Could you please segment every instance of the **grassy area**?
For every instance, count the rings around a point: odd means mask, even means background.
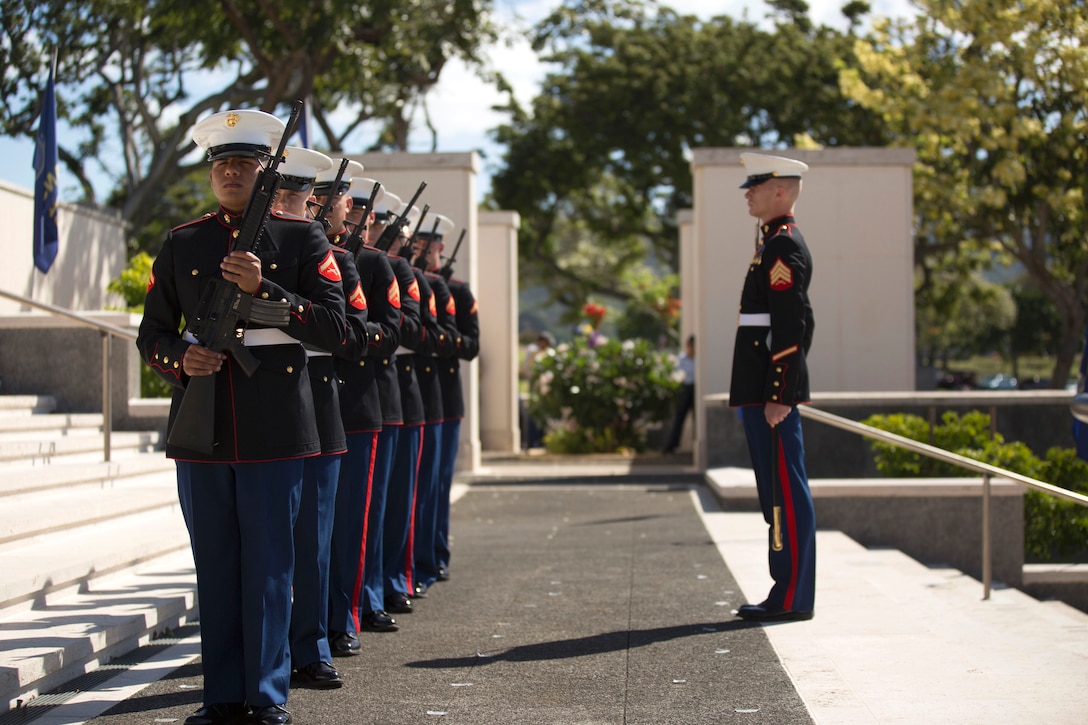
[[[1011,362],[996,356],[976,356],[964,360],[950,361],[947,368],[951,372],[974,372],[979,379],[1000,373],[1011,376],[1013,371]],[[1018,378],[1027,379],[1037,376],[1041,378],[1049,379],[1053,374],[1054,359],[1046,356],[1031,356],[1018,359]],[[1070,380],[1075,381],[1079,374],[1079,361],[1071,367]]]

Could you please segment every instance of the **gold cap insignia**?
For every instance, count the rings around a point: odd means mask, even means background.
[[[229,113],[225,119],[225,123],[228,128],[234,128],[237,124],[240,118],[237,114],[233,113]]]

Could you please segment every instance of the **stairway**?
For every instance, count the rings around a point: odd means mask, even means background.
[[[164,457],[158,432],[111,432],[111,461],[103,462],[102,415],[55,413],[56,403],[50,396],[0,396],[0,713],[99,667],[187,621],[195,612],[195,579],[187,535],[178,504],[173,462]]]

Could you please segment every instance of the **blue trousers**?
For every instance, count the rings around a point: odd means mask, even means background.
[[[305,459],[303,485],[299,512],[294,529],[295,565],[293,583],[293,602],[290,631],[290,642],[292,666],[295,670],[320,661],[331,662],[331,653],[327,636],[330,555],[336,497],[341,460],[341,455],[324,455]]]
[[[436,550],[439,479],[439,471],[442,453],[442,427],[445,423],[427,423],[424,427],[420,458],[414,523],[413,528],[413,557],[414,571],[413,578],[415,583],[429,586],[437,580],[437,561],[435,555]]]
[[[367,523],[367,506],[377,451],[378,432],[347,434],[347,452],[342,456],[336,498],[330,556],[328,632],[358,632],[358,624],[355,617],[361,592],[364,555],[363,547],[365,530]]]
[[[288,638],[294,558],[292,531],[298,513],[303,483],[303,459],[278,461],[229,464],[176,461],[178,491],[193,550],[197,578],[205,704],[248,702],[251,706],[265,706],[287,702],[291,667]]]
[[[804,612],[813,611],[815,588],[815,513],[808,483],[800,415],[796,407],[776,428],[778,432],[778,447],[774,446],[772,430],[765,420],[763,406],[753,406],[740,409],[756,480],[761,509],[768,526],[769,570],[774,583],[766,601],[769,607]],[[776,468],[780,484],[779,505],[781,509],[782,549],[775,552],[773,544],[773,514],[774,498],[772,466]]]
[[[396,592],[406,596],[411,594],[411,553],[413,514],[419,466],[421,441],[424,425],[402,426],[398,436],[397,447],[387,495],[383,542],[385,589],[386,595]]]
[[[383,537],[388,487],[400,428],[396,426],[385,426],[378,437],[371,491],[367,508],[367,524],[364,536],[364,556],[362,596],[358,600],[357,616],[384,610]]]
[[[461,426],[461,419],[449,419],[442,424],[442,440],[441,444],[442,454],[439,466],[439,488],[437,498],[435,556],[438,567],[448,568],[450,559],[449,533],[450,527],[450,501],[452,484],[459,447],[459,437]]]

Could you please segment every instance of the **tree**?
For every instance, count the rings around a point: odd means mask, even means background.
[[[208,113],[231,107],[256,107],[279,113],[295,98],[313,98],[316,123],[325,136],[325,149],[339,153],[346,138],[368,120],[378,128],[371,149],[404,149],[412,107],[423,102],[449,58],[460,57],[479,67],[481,49],[496,37],[488,0],[384,0],[363,4],[341,0],[304,3],[281,0],[247,3],[236,0],[87,0],[76,4],[57,0],[0,0],[0,60],[6,71],[0,79],[0,134],[33,135],[51,49],[60,49],[58,80],[61,119],[85,135],[78,148],[59,148],[59,158],[80,185],[86,202],[97,203],[89,172],[97,164],[117,183],[107,203],[118,208],[137,234],[152,220],[182,221],[160,202],[175,195],[174,181],[189,189],[189,172],[202,166],[188,133],[196,120]],[[162,238],[137,238],[144,247]]]
[[[926,270],[936,270],[949,259],[1016,261],[1058,312],[1061,324],[1051,385],[1063,388],[1082,339],[1088,302],[1088,245],[1084,244],[1088,215],[1084,195],[1088,169],[1088,22],[1083,1],[1033,0],[1011,4],[980,0],[917,0],[921,12],[914,22],[883,23],[867,38],[857,40],[858,67],[843,70],[842,88],[852,99],[880,114],[896,144],[916,147],[918,154],[914,177],[916,221],[916,261]]]
[[[704,21],[643,0],[585,0],[566,3],[536,26],[534,46],[557,69],[547,76],[529,111],[510,103],[511,121],[492,133],[507,150],[493,179],[492,205],[517,210],[523,219],[519,234],[519,271],[523,287],[546,284],[554,299],[577,311],[590,295],[605,295],[624,303],[640,294],[638,284],[645,266],[659,274],[678,270],[676,211],[692,207],[691,148],[706,146],[771,146],[793,144],[796,138],[827,145],[883,143],[880,117],[841,95],[837,82],[840,64],[851,62],[854,35],[812,26],[803,2],[784,0],[774,3],[778,26],[770,33],[724,16]],[[865,3],[850,5],[855,19],[867,10]]]

